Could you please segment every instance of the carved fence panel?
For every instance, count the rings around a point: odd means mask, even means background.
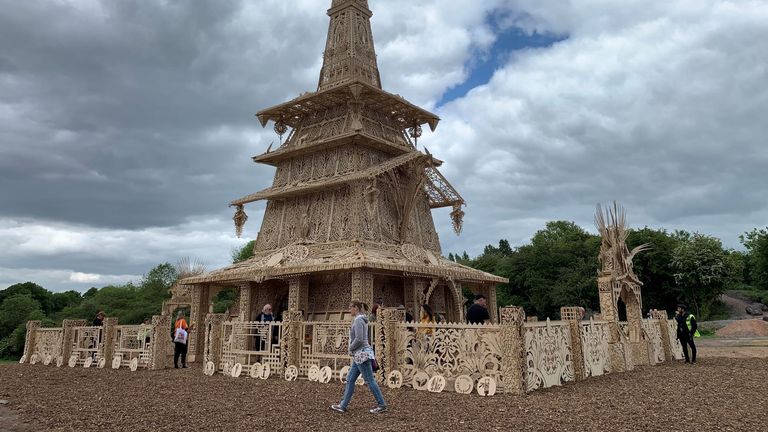
[[[56,362],[59,357],[62,356],[63,340],[63,328],[38,328],[36,332],[31,362],[41,362],[47,365]]]
[[[89,357],[94,365],[102,358],[104,350],[103,331],[103,327],[96,326],[73,327],[74,335],[74,341],[69,360],[70,364],[83,365]]]
[[[609,328],[607,323],[602,321],[590,321],[590,323],[581,323],[581,331],[582,351],[584,359],[584,363],[585,377],[594,376],[599,376],[609,372],[609,348],[608,344],[609,338]]]
[[[676,320],[672,319],[667,321],[667,329],[669,336],[672,353],[674,359],[679,360],[684,358],[682,346],[677,338],[677,325]]]
[[[527,375],[527,387],[528,391],[562,384],[562,382],[573,381],[574,377],[570,330],[567,322],[552,322],[548,321],[541,323],[525,323],[525,340]]]
[[[301,360],[299,366],[299,376],[306,376],[311,366],[315,365],[321,368],[327,366],[333,370],[334,375],[337,379],[342,368],[351,364],[351,358],[348,352],[349,336],[351,322],[346,321],[328,322],[303,322],[299,333],[301,348]],[[373,345],[375,338],[375,334],[369,334],[369,343]],[[368,332],[375,332],[376,326],[371,325]]]
[[[649,360],[651,365],[662,363],[665,361],[664,347],[660,328],[656,320],[650,320],[644,319],[642,322],[642,326],[649,342]]]
[[[283,335],[283,326],[281,322],[252,322],[228,321],[222,323],[221,354],[221,360],[218,369],[226,374],[236,363],[242,366],[243,375],[248,376],[251,368],[255,363],[268,364],[272,373],[281,373],[283,369],[283,360],[281,356],[280,342]]]
[[[398,369],[403,375],[403,385],[422,388],[424,383],[415,383],[414,379],[419,372],[424,372],[429,378],[440,374],[448,380],[448,389],[453,389],[453,381],[457,376],[468,375],[474,382],[483,377],[494,377],[498,390],[503,390],[502,369],[502,352],[500,344],[500,326],[496,325],[445,324],[417,323],[397,323],[397,349]]]
[[[120,367],[129,366],[134,357],[138,359],[138,367],[145,368],[149,368],[152,355],[152,350],[151,339],[153,330],[153,326],[149,325],[120,325],[116,327],[116,332],[113,357],[120,358]]]

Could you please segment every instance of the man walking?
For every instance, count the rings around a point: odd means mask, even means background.
[[[678,305],[675,318],[677,323],[677,338],[681,343],[685,360],[685,363],[696,363],[696,347],[694,341],[694,337],[700,337],[700,334],[697,329],[697,323],[694,315],[687,312],[687,309],[685,305]],[[689,344],[691,349],[691,355],[689,359],[688,348]]]

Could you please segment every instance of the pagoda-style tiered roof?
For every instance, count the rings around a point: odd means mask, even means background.
[[[413,277],[440,277],[473,283],[506,283],[507,279],[474,269],[446,259],[430,251],[409,244],[393,246],[360,242],[333,244],[297,244],[266,254],[257,254],[252,258],[209,273],[185,279],[184,284],[209,283],[224,283],[236,281],[247,281],[260,282],[264,280],[299,274],[368,268],[384,272],[405,273]]]
[[[259,200],[268,201],[252,257],[244,262],[185,280],[187,284],[253,282],[293,275],[367,268],[372,273],[397,274],[469,282],[488,285],[507,281],[502,278],[443,259],[431,212],[433,208],[452,207],[451,218],[457,234],[461,231],[464,200],[437,169],[443,163],[425,150],[418,150],[418,140],[426,123],[433,132],[440,119],[434,114],[382,89],[370,25],[371,14],[366,0],[333,0],[323,65],[316,91],[256,113],[263,127],[273,121],[275,131],[280,137],[280,147],[253,158],[255,162],[273,165],[277,170],[272,186],[232,201],[230,205],[237,208],[234,219],[239,236],[247,219],[244,206]]]

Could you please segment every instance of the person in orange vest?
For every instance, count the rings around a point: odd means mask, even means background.
[[[694,341],[694,337],[700,337],[700,334],[697,329],[697,323],[694,315],[687,312],[687,309],[685,305],[680,304],[677,308],[677,312],[675,317],[677,324],[677,338],[680,342],[682,346],[685,360],[685,363],[696,364],[696,347]],[[691,357],[689,358],[688,348],[689,344],[691,349]]]
[[[182,368],[187,368],[186,360],[187,350],[188,334],[189,328],[182,311],[178,311],[177,318],[174,324],[174,328],[172,332],[172,338],[174,342],[174,367],[179,369],[178,362],[180,356],[181,358]]]

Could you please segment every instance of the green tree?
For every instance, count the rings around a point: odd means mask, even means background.
[[[175,283],[179,276],[176,267],[168,263],[164,263],[157,266],[151,270],[145,275],[140,283],[140,287],[142,298],[149,302],[160,303],[170,297],[170,288]]]
[[[643,308],[648,309],[661,309],[669,311],[674,311],[678,302],[677,285],[675,278],[675,271],[672,265],[672,257],[674,249],[679,245],[679,240],[671,235],[665,229],[656,230],[646,227],[641,229],[630,230],[627,240],[628,248],[631,249],[641,244],[650,244],[652,248],[635,256],[633,262],[635,272],[642,283]]]
[[[501,284],[496,291],[501,305],[503,301],[523,306],[527,310],[529,315],[538,315],[542,317],[558,317],[560,305],[577,305],[592,309],[598,306],[598,298],[596,286],[597,257],[600,243],[598,237],[588,233],[572,222],[558,221],[547,223],[545,229],[538,231],[533,237],[530,244],[519,247],[506,256],[499,250],[504,249],[502,242],[495,256],[480,256],[473,262],[478,268],[510,279],[509,284]]]
[[[768,290],[768,227],[761,229],[755,229],[740,236],[740,240],[748,252],[748,259],[745,265],[749,267],[748,274],[749,278],[752,284],[764,290]]]
[[[13,331],[19,325],[25,323],[30,315],[34,312],[42,312],[40,303],[30,295],[26,294],[16,294],[4,299],[0,305],[0,335],[6,335]]]
[[[244,261],[252,257],[254,253],[255,241],[256,240],[252,240],[247,243],[238,249],[234,249],[231,254],[233,263],[236,263]]]
[[[712,306],[724,291],[731,271],[727,264],[726,254],[719,239],[697,233],[687,236],[680,236],[681,240],[677,247],[673,250],[672,262],[679,297],[691,307],[695,314],[703,319],[709,315]]]
[[[2,303],[6,298],[18,295],[28,295],[39,303],[41,309],[44,313],[48,314],[52,312],[54,308],[53,297],[51,292],[40,286],[32,282],[25,282],[10,286],[4,290],[0,291],[0,303]]]

